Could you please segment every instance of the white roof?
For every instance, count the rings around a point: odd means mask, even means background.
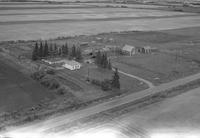
[[[144,46],[145,49],[151,49],[151,47],[149,46]]]
[[[82,65],[78,62],[73,60],[63,60],[63,63],[66,64],[73,66],[79,66]]]
[[[122,48],[122,50],[131,52],[134,48],[135,50],[135,47],[134,46],[126,45]]]

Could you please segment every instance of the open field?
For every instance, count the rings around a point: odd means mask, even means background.
[[[28,5],[23,5],[23,8],[18,7],[21,5],[13,6],[15,5],[3,5],[0,8],[1,11],[0,16],[0,32],[1,30],[0,39],[1,41],[8,40],[14,40],[41,39],[54,38],[60,36],[67,36],[96,34],[105,32],[139,30],[147,31],[152,30],[162,30],[178,28],[199,26],[200,22],[198,14],[194,13],[189,13],[170,11],[158,10],[156,6],[150,9],[146,5],[142,5],[138,8],[134,7],[124,8],[119,8],[108,7],[104,5],[93,4],[85,4],[80,7],[81,4],[66,4],[62,5],[44,4],[40,5],[40,9],[37,9],[38,4]],[[114,7],[117,5],[114,3]],[[18,35],[19,31],[21,35]]]
[[[199,119],[200,113],[198,109],[200,103],[199,102],[199,88],[192,90],[179,96],[167,99],[164,101],[150,105],[144,108],[142,108],[136,111],[133,111],[122,116],[113,121],[113,125],[115,126],[119,126],[122,130],[127,130],[123,133],[128,134],[138,134],[139,135],[143,133],[153,137],[160,136],[168,138],[176,138],[183,137],[190,138],[191,136],[198,137],[199,137],[199,129],[200,121]]]
[[[109,112],[105,112],[104,114],[98,116],[91,119],[88,116],[88,119],[82,120],[82,123],[78,123],[75,127],[79,126],[79,129],[71,128],[71,124],[69,127],[69,130],[63,127],[58,128],[58,132],[62,132],[61,134],[67,134],[71,131],[77,133],[77,131],[81,133],[87,131],[95,132],[100,129],[107,129],[116,130],[121,133],[125,135],[119,138],[133,137],[152,138],[184,138],[199,137],[199,126],[200,122],[199,119],[200,113],[198,109],[199,103],[200,105],[199,98],[199,88],[194,88],[196,89],[189,90],[182,94],[175,97],[170,97],[155,103],[153,100],[146,101],[143,105],[138,104],[133,104],[123,108],[114,109]]]
[[[61,20],[61,19],[64,20],[68,19],[69,21],[73,19],[80,20],[84,20],[97,19],[95,20],[104,19],[119,19],[117,18],[128,19],[138,19],[140,16],[140,19],[144,18],[159,18],[159,17],[163,18],[163,16],[167,18],[172,17],[177,17],[181,16],[185,17],[190,16],[195,16],[195,14],[185,13],[181,13],[175,12],[173,13],[168,11],[164,11],[161,13],[158,11],[153,11],[153,9],[150,13],[149,10],[144,10],[134,9],[129,11],[125,11],[118,9],[110,8],[109,10],[107,9],[96,9],[96,7],[91,13],[91,11],[87,9],[81,10],[80,8],[80,14],[75,12],[78,12],[73,9],[74,10],[61,10],[53,11],[56,13],[49,13],[45,14],[42,10],[38,10],[36,15],[33,15],[36,13],[33,13],[27,14],[26,10],[22,12],[26,12],[24,16],[23,13],[19,13],[22,15],[17,15],[16,11],[15,14],[16,15],[9,15],[8,17],[8,14],[3,15],[2,11],[1,14],[0,19],[1,23],[0,24],[2,24],[2,22],[6,22],[9,24],[10,22],[17,23],[17,21],[21,21],[21,23],[28,21],[38,21],[47,20],[45,21],[51,20],[55,20],[55,22]],[[120,10],[118,12],[114,11],[116,10]],[[29,10],[28,10],[29,12],[31,11]]]
[[[53,93],[49,92],[48,90],[44,88],[38,83],[32,80],[32,79],[18,71],[17,69],[11,66],[4,63],[5,61],[0,60],[0,67],[1,65],[0,72],[0,81],[1,85],[0,90],[0,113],[18,110],[22,108],[31,107],[36,105],[40,103],[42,100],[47,99],[51,99],[54,97]],[[12,65],[16,67],[18,66],[16,65]]]
[[[154,83],[157,84],[168,82],[175,79],[189,75],[193,74],[199,71],[199,65],[190,61],[180,58],[178,59],[179,61],[176,60],[176,56],[161,54],[163,53],[156,53],[158,54],[148,55],[138,55],[131,57],[124,57],[116,59],[115,58],[115,63],[113,63],[113,65],[124,71],[128,73],[137,75]]]

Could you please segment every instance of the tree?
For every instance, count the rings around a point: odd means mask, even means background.
[[[34,61],[38,59],[38,53],[39,55],[38,51],[39,53],[38,44],[36,41],[36,43],[32,53],[32,60]]]
[[[111,90],[110,80],[106,79],[102,81],[101,84],[101,88],[104,92],[105,91]]]
[[[61,56],[62,54],[62,49],[60,47],[58,50],[58,55]]]
[[[112,65],[110,59],[108,61],[108,67],[106,67],[110,70],[112,70]]]
[[[101,62],[101,52],[99,50],[96,55],[95,64],[96,62],[97,66],[100,66]]]
[[[76,53],[76,58],[78,61],[82,59],[82,55],[81,50],[80,48],[77,48]]]
[[[112,80],[112,83],[111,84],[113,88],[121,89],[120,88],[120,83],[119,79],[120,79],[118,72],[118,70],[116,67],[114,73]]]
[[[72,47],[70,56],[73,58],[76,57],[76,46],[74,44]]]
[[[67,56],[69,52],[68,48],[68,44],[66,42],[65,45],[62,45],[62,54],[63,56]]]
[[[40,59],[41,58],[45,55],[42,54],[44,54],[43,50],[43,46],[42,42],[40,42],[39,55]]]
[[[55,42],[54,47],[54,51],[53,49],[54,56],[58,55],[58,48]]]
[[[44,57],[47,57],[49,54],[48,45],[47,41],[45,41],[44,50]]]
[[[104,55],[103,53],[102,62],[102,67],[104,68],[108,68],[108,60],[106,52]]]
[[[65,43],[64,48],[64,53],[67,57],[68,53],[68,45],[69,44]]]
[[[106,53],[101,54],[101,53],[99,50],[96,55],[96,59],[95,62],[99,68],[100,67],[109,69],[113,69],[112,68],[111,64],[108,58]]]
[[[65,45],[62,45],[61,50],[61,55],[64,56],[65,54]]]
[[[100,58],[100,67],[103,67],[104,68],[105,59],[105,55],[103,53]]]
[[[53,50],[53,44],[51,42],[49,50],[51,53]]]

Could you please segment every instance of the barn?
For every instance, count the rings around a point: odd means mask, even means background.
[[[126,45],[122,48],[122,53],[125,54],[129,55],[130,56],[134,55],[136,52],[136,48],[134,46]]]

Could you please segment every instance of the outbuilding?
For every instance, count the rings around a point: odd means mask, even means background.
[[[151,53],[151,47],[149,46],[144,46],[142,49],[142,53],[148,54]]]
[[[131,56],[135,54],[136,52],[136,48],[134,46],[126,45],[122,48],[122,50],[123,54],[127,54]]]
[[[149,54],[153,51],[153,48],[149,46],[146,46],[137,48],[138,49],[138,53]]]

